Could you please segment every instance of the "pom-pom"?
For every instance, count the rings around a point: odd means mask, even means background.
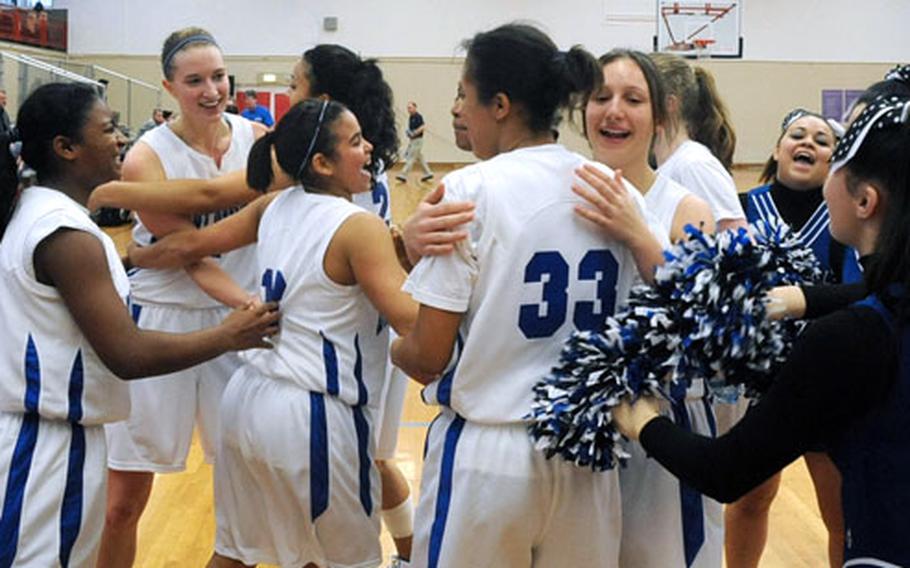
[[[558,454],[577,465],[599,470],[611,469],[626,459],[610,412],[625,395],[633,400],[642,394],[681,397],[694,379],[705,378],[712,388],[742,384],[750,397],[766,390],[780,365],[784,362],[800,327],[790,322],[772,321],[766,317],[765,295],[774,286],[819,281],[823,275],[811,250],[785,225],[757,224],[751,234],[743,229],[708,236],[692,226],[685,227],[689,238],[665,252],[666,263],[657,270],[654,285],[633,287],[626,309],[607,320],[601,332],[575,332],[568,340],[557,365],[535,388],[529,428],[536,447],[549,457]]]

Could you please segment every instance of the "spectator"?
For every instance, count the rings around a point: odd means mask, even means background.
[[[419,161],[425,175],[420,178],[422,182],[430,181],[434,176],[422,154],[423,138],[425,132],[426,126],[422,116],[417,110],[417,104],[413,101],[408,101],[407,110],[409,114],[408,128],[406,132],[409,139],[409,143],[405,153],[406,161],[405,165],[401,172],[395,178],[401,182],[406,182],[408,174],[416,159]]]
[[[263,106],[258,104],[257,97],[257,92],[254,90],[247,90],[245,93],[244,109],[240,114],[246,119],[263,124],[264,126],[271,127],[274,123],[272,116],[268,110]]]
[[[165,122],[165,118],[163,109],[157,107],[152,110],[151,118],[147,121],[143,123],[137,132],[135,139],[138,140],[146,132]]]

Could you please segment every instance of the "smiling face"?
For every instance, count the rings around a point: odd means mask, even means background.
[[[357,118],[349,111],[345,110],[332,125],[333,133],[336,143],[332,157],[325,157],[332,168],[326,184],[341,190],[340,192],[353,194],[369,191],[372,185],[372,177],[369,168],[371,160],[372,144],[363,137]]]
[[[631,170],[647,167],[647,160],[655,128],[648,84],[642,71],[635,62],[627,58],[619,58],[603,66],[604,83],[601,89],[590,97],[585,110],[585,123],[587,135],[595,159],[613,168]]]
[[[775,148],[773,156],[778,163],[776,177],[786,187],[796,190],[805,190],[819,187],[824,183],[828,173],[835,142],[834,133],[825,121],[815,116],[803,116],[792,123],[787,129]]]
[[[196,119],[219,120],[228,102],[229,82],[221,51],[213,45],[199,45],[186,48],[176,54],[173,59],[173,78],[163,82],[166,89],[178,102],[182,115]]]
[[[92,187],[120,178],[121,168],[121,156],[126,140],[113,121],[112,113],[105,103],[99,99],[92,107],[80,132],[80,140],[74,144],[78,151],[77,157],[73,165],[81,172],[79,176],[85,179],[85,186]]]

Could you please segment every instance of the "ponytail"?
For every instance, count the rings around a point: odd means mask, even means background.
[[[260,192],[265,192],[272,183],[274,178],[274,173],[272,167],[272,150],[274,143],[275,132],[274,130],[267,133],[256,141],[250,150],[248,156],[246,176],[246,182],[248,186]]]
[[[17,141],[17,132],[13,129],[0,134],[0,239],[2,237],[10,220],[19,195],[18,170],[16,160],[10,149],[11,144]]]
[[[582,108],[593,93],[600,89],[603,83],[602,66],[592,55],[580,46],[576,45],[572,47],[565,53],[563,69],[561,71],[562,84],[566,85],[566,93],[565,100],[561,99],[560,106],[566,106],[570,109]]]
[[[372,158],[370,169],[374,176],[378,174],[381,168],[389,168],[397,159],[399,143],[396,125],[392,89],[386,81],[375,59],[362,60],[357,54],[345,47],[333,44],[320,44],[306,51],[303,55],[304,66],[310,83],[311,96],[316,97],[324,95],[345,105],[358,119],[364,136],[373,146]]]
[[[561,108],[579,109],[590,94],[602,85],[602,71],[595,58],[578,45],[565,52],[560,52],[548,36],[536,28],[523,24],[507,24],[487,32],[481,32],[463,43],[467,50],[465,72],[476,86],[480,100],[486,103],[498,93],[504,93],[513,104],[521,105],[526,113],[527,126],[534,132],[548,132],[558,125],[557,113]]]
[[[736,142],[736,135],[729,118],[728,112],[717,91],[716,83],[713,76],[706,70],[700,67],[694,67],[694,71],[697,93],[697,103],[686,110],[685,117],[691,138],[709,148],[714,155],[718,158],[727,170],[731,170]]]

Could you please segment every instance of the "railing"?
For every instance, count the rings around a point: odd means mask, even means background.
[[[6,89],[7,97],[6,111],[14,121],[20,103],[36,88],[44,84],[52,82],[76,82],[90,85],[98,89],[99,93],[104,93],[104,85],[97,81],[19,53],[0,50],[0,88]]]
[[[62,81],[86,83],[96,87],[106,98],[111,108],[120,114],[119,122],[127,126],[134,132],[150,117],[153,109],[161,106],[162,94],[161,88],[99,65],[77,63],[59,59],[51,59],[6,51],[0,51],[0,87],[6,88],[8,97],[7,110],[11,117],[15,117],[15,110],[24,98],[39,85],[51,82]]]

